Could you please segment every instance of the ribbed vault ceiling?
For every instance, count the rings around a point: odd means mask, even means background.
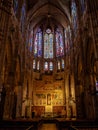
[[[70,23],[70,0],[28,0],[28,14],[27,18],[28,18],[27,20],[29,24],[33,27],[37,24],[41,22],[42,20],[46,20],[48,19],[56,21],[62,25],[63,27],[67,27],[65,26]]]

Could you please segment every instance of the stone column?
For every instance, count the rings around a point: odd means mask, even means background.
[[[65,87],[66,99],[66,105],[67,117],[71,116],[70,115],[69,110],[69,77],[68,73],[66,73],[65,80]]]
[[[0,23],[0,63],[2,63],[0,66],[0,84],[2,84],[3,83],[2,78],[3,64],[4,60],[5,46],[8,32],[9,24],[9,19],[11,15],[12,0],[0,0],[0,20],[1,18]]]
[[[74,79],[74,75],[71,75],[71,89],[72,101],[71,100],[72,104],[71,103],[72,107],[72,111],[73,115],[71,116],[76,117],[76,100],[75,95],[76,97],[75,92],[75,86]]]
[[[16,110],[16,118],[21,118],[22,114],[22,87],[23,86],[19,85],[15,87],[17,92],[16,91],[17,95],[17,99]]]
[[[10,85],[5,85],[7,86],[4,86],[6,91],[5,102],[4,108],[4,112],[3,119],[11,119],[12,117],[12,94],[11,90]]]

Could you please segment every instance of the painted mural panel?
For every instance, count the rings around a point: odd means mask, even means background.
[[[63,105],[63,96],[62,92],[56,92],[52,93],[52,105]]]
[[[42,106],[43,104],[43,106],[48,105],[55,105],[53,106],[63,105],[63,97],[62,90],[61,92],[57,92],[43,93],[45,94],[41,93],[40,92],[35,94],[35,97],[34,100],[35,98],[34,105],[38,106]]]
[[[43,106],[33,106],[32,108],[32,112],[35,112],[35,116],[40,117],[45,111],[45,107]]]
[[[47,104],[46,99],[46,94],[40,93],[36,93],[35,96],[35,105],[39,105],[38,106],[42,105],[46,105]]]
[[[38,82],[38,81],[34,83],[35,87],[35,91],[39,91],[52,90],[63,90],[63,83],[61,82],[56,82],[52,83],[54,82],[50,82],[46,80],[45,82],[42,81]]]
[[[50,79],[52,78],[50,77],[47,78],[47,76],[45,82],[44,80],[42,81],[35,81],[34,84],[35,88],[34,86],[34,105],[37,106],[51,106],[49,105],[54,106],[60,106],[64,105],[64,95],[63,97],[64,90],[64,86],[62,81],[60,81],[52,82],[54,81]]]

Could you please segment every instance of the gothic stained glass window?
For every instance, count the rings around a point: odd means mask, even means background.
[[[17,14],[18,8],[18,0],[13,0],[13,5],[15,16]]]
[[[45,62],[44,65],[44,70],[47,71],[48,71],[48,62]]]
[[[37,70],[39,70],[40,64],[39,60],[37,63]]]
[[[53,34],[52,29],[48,28],[47,28],[44,30],[41,25],[37,30],[36,28],[36,33],[34,29],[32,32],[31,34],[30,32],[29,46],[33,43],[33,47],[32,51],[33,49],[34,58],[33,65],[33,69],[36,69],[39,73],[40,67],[40,65],[43,64],[42,70],[44,70],[45,74],[49,74],[46,72],[52,72],[55,67],[56,67],[58,72],[60,71],[58,70],[64,70],[64,60],[63,58],[65,49],[64,46],[65,48],[64,38],[63,36],[65,35],[65,39],[69,39],[68,40],[69,42],[70,35],[68,32],[68,26],[65,30],[65,34],[64,33],[62,29],[60,28],[56,28],[56,29]],[[54,51],[55,53],[55,57],[56,59],[52,58],[54,57]],[[34,38],[32,40],[32,34]],[[56,63],[54,63],[54,60],[56,60]],[[55,29],[54,27],[53,31]],[[68,46],[69,44],[69,43],[68,41]],[[31,47],[28,48],[30,48],[31,51]],[[67,29],[67,34],[66,32]],[[55,40],[55,45],[54,43]]]
[[[35,38],[34,45],[34,56],[37,56],[37,50],[38,46],[37,48],[38,44],[38,33],[37,33]]]
[[[74,32],[75,36],[76,35],[77,25],[77,11],[76,4],[74,0],[72,0],[71,10],[72,16],[72,21]]]
[[[44,37],[44,58],[47,58],[45,59],[49,58],[53,58],[53,35],[50,29],[47,29],[45,34]]]
[[[53,69],[53,62],[50,62],[49,67],[50,71],[54,70]]]
[[[21,10],[21,32],[24,33],[24,27],[26,16],[26,6],[25,1],[24,3]]]
[[[62,69],[64,69],[64,59],[62,59]]]
[[[58,28],[56,31],[56,55],[57,57],[65,55],[64,54],[64,49],[63,38],[61,33]]]
[[[58,60],[57,65],[59,71],[61,67],[60,65],[60,61],[59,62]]]
[[[34,48],[34,56],[36,56],[41,57],[42,55],[42,32],[40,28],[39,28],[37,32],[35,37]]]
[[[36,69],[36,63],[34,59],[33,62],[33,69]]]
[[[31,53],[32,51],[33,39],[33,29],[30,33],[29,38],[28,48]]]

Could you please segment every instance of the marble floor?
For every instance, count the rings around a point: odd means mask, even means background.
[[[47,124],[49,123],[44,123],[46,124],[42,124],[42,126],[37,130],[58,130],[58,127],[57,129],[56,124],[52,123]]]

